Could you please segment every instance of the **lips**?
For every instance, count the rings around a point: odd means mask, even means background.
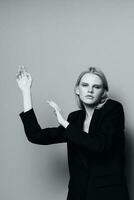
[[[91,95],[86,95],[87,98],[95,98]]]

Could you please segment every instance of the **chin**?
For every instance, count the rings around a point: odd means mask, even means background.
[[[83,102],[84,104],[90,107],[92,107],[96,106],[96,103],[91,102],[93,103],[85,102]]]
[[[84,104],[89,106],[92,107],[97,106],[98,105],[98,101],[94,100],[96,101],[90,101],[92,102],[87,101],[83,102]]]

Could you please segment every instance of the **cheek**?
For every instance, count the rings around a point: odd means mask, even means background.
[[[80,89],[79,91],[82,96],[85,92],[85,89]]]
[[[103,92],[102,90],[100,91],[96,91],[96,97],[98,98],[102,96]]]

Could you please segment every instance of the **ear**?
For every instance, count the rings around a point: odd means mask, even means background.
[[[77,86],[76,90],[76,94],[79,95],[79,90]]]
[[[102,93],[102,97],[105,96],[105,89]]]
[[[106,90],[104,90],[101,97],[104,98],[108,97],[107,96],[107,94]]]

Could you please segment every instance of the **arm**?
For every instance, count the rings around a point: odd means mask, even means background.
[[[19,114],[24,126],[25,133],[29,141],[36,144],[40,144],[45,145],[57,143],[66,142],[66,139],[64,134],[65,128],[62,126],[61,125],[57,127],[47,128],[42,129],[39,124],[38,122],[34,111],[33,108],[28,111],[24,113],[25,112],[22,112]]]
[[[18,70],[18,74],[16,74],[16,80],[21,91],[23,98],[23,102],[24,112],[25,112],[31,109],[32,107],[32,98],[31,93],[32,79],[31,75],[28,73],[26,71],[24,67],[20,67]]]
[[[32,110],[32,100],[31,91],[29,88],[27,91],[26,89],[23,93],[23,104],[24,112],[26,112],[30,110],[31,108]]]
[[[31,87],[32,83],[32,78],[30,74],[26,72],[25,68],[24,67],[20,67],[19,71],[18,69],[18,74],[16,74],[17,78],[17,82],[20,89],[22,93],[23,99],[23,104],[24,110],[20,115],[21,118],[23,123],[26,135],[29,141],[38,144],[50,144],[54,143],[65,142],[65,136],[61,133],[63,133],[64,129],[68,124],[66,120],[64,120],[64,119],[56,109],[56,111],[57,117],[58,115],[59,122],[62,122],[62,126],[60,125],[59,127],[42,129],[38,123],[36,116],[32,107]]]
[[[71,115],[69,115],[68,120],[70,122],[66,129],[66,132],[65,132],[67,139],[67,141],[70,141],[79,146],[83,148],[87,151],[98,154],[102,154],[107,152],[110,151],[113,146],[115,141],[121,143],[124,141],[124,135],[123,131],[124,127],[124,115],[123,108],[121,104],[115,104],[109,113],[108,111],[102,121],[102,123],[98,131],[90,135],[90,133],[88,134],[83,131],[79,130],[75,125],[71,123]]]

